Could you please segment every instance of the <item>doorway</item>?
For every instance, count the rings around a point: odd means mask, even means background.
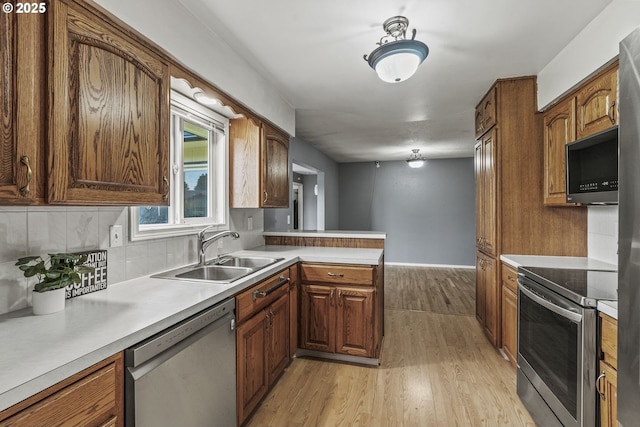
[[[293,230],[304,230],[304,185],[299,182],[293,182]]]

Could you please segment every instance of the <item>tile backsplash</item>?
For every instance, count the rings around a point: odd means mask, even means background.
[[[121,207],[0,207],[0,314],[25,308],[30,304],[30,291],[35,283],[35,279],[26,279],[14,264],[19,257],[57,252],[70,252],[95,249],[108,249],[108,265],[107,276],[109,285],[195,262],[197,262],[196,235],[133,242],[129,242],[129,209]],[[223,248],[219,250],[216,244],[210,246],[207,251],[208,257],[263,245],[263,211],[259,209],[230,209],[230,228],[239,232],[241,236],[239,240],[222,239]],[[109,248],[109,227],[115,224],[123,225],[124,243],[121,247]],[[248,217],[252,218],[252,230],[247,229]]]
[[[588,206],[588,256],[591,258],[617,265],[618,261],[618,206]]]

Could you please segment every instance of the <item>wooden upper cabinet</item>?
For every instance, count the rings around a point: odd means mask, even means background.
[[[253,118],[244,117],[230,121],[230,208],[265,208],[270,207],[289,208],[289,168],[288,153],[289,141],[288,136],[272,127]]]
[[[496,92],[496,88],[494,86],[485,96],[478,106],[476,107],[475,118],[475,132],[476,138],[478,138],[493,127],[497,122]]]
[[[64,204],[157,205],[168,204],[169,183],[168,179],[170,96],[168,63],[145,45],[99,16],[95,15],[79,3],[61,0],[52,3],[48,14],[50,18],[50,134],[48,162],[48,203]]]
[[[45,14],[31,14],[1,13],[0,18],[0,164],[0,204],[30,204],[37,203],[44,197],[44,187],[42,158],[45,129],[41,124],[47,122],[44,116],[46,106],[43,79],[45,74],[44,43]]]
[[[571,205],[566,203],[566,179],[565,148],[566,144],[575,140],[575,97],[558,104],[544,114],[544,205],[550,205],[563,206]]]
[[[477,211],[476,226],[477,237],[476,242],[478,248],[488,254],[495,255],[497,250],[497,189],[496,164],[496,134],[495,130],[483,136],[476,146],[475,156],[476,172],[476,207]]]
[[[618,66],[617,65],[607,70],[594,80],[588,83],[582,88],[578,92],[576,96],[576,140],[609,128],[614,125],[618,124],[617,103],[617,86]]]
[[[271,126],[265,125],[264,143],[262,149],[264,159],[261,163],[262,171],[262,181],[263,207],[289,207],[289,162],[288,158],[289,140],[288,135],[278,131]]]

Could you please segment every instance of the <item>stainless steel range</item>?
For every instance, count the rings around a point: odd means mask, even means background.
[[[597,327],[597,313],[596,306],[598,300],[617,300],[617,273],[610,271],[595,271],[591,270],[520,267],[518,271],[518,351],[517,390],[519,396],[539,426],[596,427]]]

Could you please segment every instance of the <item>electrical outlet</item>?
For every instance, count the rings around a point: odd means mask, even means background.
[[[250,215],[247,219],[247,230],[249,231],[253,230],[253,219]]]
[[[287,224],[290,225],[291,223],[291,216],[289,215],[287,215]]]
[[[218,249],[222,249],[224,244],[223,239],[219,239],[217,242],[217,245]]]
[[[119,247],[123,245],[123,236],[122,225],[113,225],[111,226],[110,227],[110,247]]]

